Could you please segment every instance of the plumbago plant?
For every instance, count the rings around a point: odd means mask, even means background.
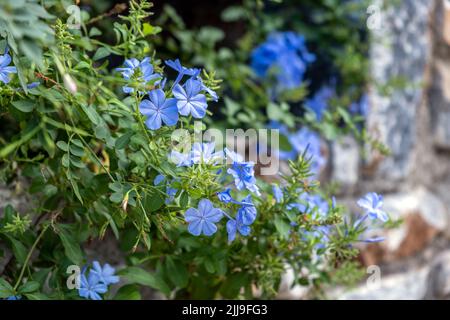
[[[254,164],[233,150],[195,138],[208,127],[204,124],[196,125],[195,120],[213,121],[209,107],[220,99],[218,92],[220,81],[213,72],[183,66],[176,57],[163,62],[152,48],[152,37],[162,29],[149,23],[151,4],[145,0],[128,2],[128,11],[114,23],[115,43],[100,41],[101,31],[90,22],[109,17],[91,18],[84,12],[79,29],[68,29],[62,3],[53,0],[45,7],[32,0],[3,1],[0,7],[0,97],[2,130],[0,138],[1,178],[31,199],[26,212],[7,204],[0,220],[1,257],[0,299],[140,299],[142,287],[150,287],[171,298],[235,298],[274,297],[286,268],[294,269],[295,283],[311,287],[313,296],[320,294],[324,285],[341,283],[340,273],[354,279],[360,274],[353,260],[359,252],[353,245],[359,241],[376,242],[382,238],[366,238],[366,231],[388,220],[379,195],[371,193],[360,199],[361,215],[344,218],[345,208],[337,204],[332,197],[321,190],[313,169],[318,160],[305,151],[289,160],[290,171],[275,184],[270,184],[255,176]],[[121,264],[92,256],[92,248],[103,240],[114,244],[123,257]],[[194,140],[191,150],[183,153],[173,143]],[[184,139],[180,141],[179,129],[183,129]],[[120,65],[112,66],[113,59],[118,59]]]

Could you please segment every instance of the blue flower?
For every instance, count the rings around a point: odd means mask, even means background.
[[[273,194],[277,203],[281,203],[283,200],[283,193],[280,187],[276,184],[272,184],[272,188]]]
[[[236,188],[239,190],[241,190],[245,188],[254,193],[260,195],[259,189],[256,185],[256,179],[254,176],[254,162],[244,162],[241,156],[236,153],[225,148],[225,152],[227,156],[227,159],[232,159],[232,164],[230,168],[226,172],[233,176]]]
[[[237,215],[237,217],[236,217],[238,221],[242,222],[243,225],[251,225],[256,220],[257,212],[256,208],[255,207],[252,202],[251,196],[249,194],[242,202],[242,207],[238,210]]]
[[[177,164],[178,167],[187,166],[191,166],[192,164],[192,162],[191,153],[185,153],[179,152],[175,150],[172,150],[170,154],[170,159],[173,163]]]
[[[228,242],[231,242],[235,239],[237,231],[242,235],[244,236],[248,236],[251,232],[251,228],[247,225],[245,225],[239,220],[230,219],[227,223],[226,226],[228,237]]]
[[[140,112],[147,117],[146,122],[147,127],[152,130],[156,130],[161,127],[163,123],[169,126],[172,126],[176,124],[179,118],[176,103],[176,99],[170,98],[166,100],[164,92],[160,89],[156,89],[149,92],[149,100],[144,100],[140,103],[139,108]]]
[[[224,203],[229,203],[233,201],[233,199],[230,193],[232,189],[228,188],[223,191],[217,193],[217,195],[220,201]]]
[[[359,240],[360,242],[373,243],[381,242],[385,240],[385,238],[380,236],[381,237],[376,237],[365,239],[361,239]]]
[[[323,86],[318,92],[317,91],[313,97],[305,101],[305,106],[311,110],[316,114],[316,119],[319,121],[323,120],[322,119],[323,112],[328,108],[329,100],[335,95],[335,91],[334,88],[328,86]]]
[[[301,203],[291,203],[286,206],[287,210],[291,210],[296,209],[298,212],[305,213],[307,212],[307,206],[305,204]]]
[[[116,270],[107,263],[102,267],[98,261],[94,261],[93,266],[90,272],[90,274],[95,274],[93,275],[97,276],[98,280],[107,286],[119,282],[119,277],[115,275],[114,276],[115,271]]]
[[[387,214],[382,210],[381,209],[383,202],[383,197],[374,192],[370,192],[363,197],[358,200],[357,203],[361,208],[365,209],[366,214],[367,214],[373,219],[378,219],[384,222],[388,221],[389,218]]]
[[[168,66],[178,72],[178,76],[174,82],[173,86],[175,86],[180,82],[184,75],[190,76],[195,79],[196,79],[200,72],[200,69],[194,68],[187,68],[181,65],[179,59],[175,59],[177,60],[166,60],[165,63]]]
[[[215,164],[223,158],[223,151],[214,152],[215,150],[215,142],[204,143],[194,142],[191,157],[192,163],[197,164],[203,163],[208,164]]]
[[[153,185],[158,185],[165,179],[164,175],[160,174],[156,176],[153,183],[155,184]]]
[[[178,84],[174,87],[173,92],[174,97],[178,100],[177,103],[178,110],[181,115],[186,116],[191,115],[195,118],[203,118],[206,113],[207,104],[205,95],[200,93],[202,89],[202,85],[200,81],[192,79],[188,79],[183,87]]]
[[[7,50],[6,50],[4,55],[0,55],[0,79],[4,84],[8,84],[10,81],[9,74],[13,73],[17,73],[17,70],[15,66],[8,66],[11,62],[11,57],[8,53],[7,55]]]
[[[254,49],[251,55],[251,67],[258,76],[262,78],[268,78],[273,74],[276,78],[277,82],[275,90],[277,92],[286,89],[292,89],[300,86],[308,65],[315,60],[315,56],[307,51],[304,37],[293,32],[277,32],[269,35],[267,41]]]
[[[99,295],[106,293],[108,289],[106,284],[100,281],[99,277],[95,273],[90,272],[87,278],[85,274],[80,275],[80,287],[78,290],[79,296],[87,299],[96,300],[100,300],[103,298]]]
[[[21,296],[19,295],[15,296],[10,296],[5,299],[6,300],[21,300]]]
[[[213,235],[217,230],[217,226],[214,224],[221,220],[223,216],[223,212],[218,208],[214,208],[212,203],[207,199],[203,199],[199,201],[198,209],[190,208],[186,211],[185,216],[185,221],[189,223],[188,230],[192,235],[197,236],[203,233],[204,235],[209,236]]]
[[[136,71],[138,70],[140,71],[140,75],[137,80],[143,85],[147,84],[150,81],[159,79],[161,76],[160,74],[154,73],[154,68],[150,61],[150,58],[147,57],[140,61],[134,58],[125,60],[124,64],[125,67],[115,69],[121,73],[124,79],[129,80],[134,76]],[[135,92],[133,88],[124,85],[123,89],[124,93],[130,93]]]

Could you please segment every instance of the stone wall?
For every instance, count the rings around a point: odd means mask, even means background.
[[[366,246],[360,260],[367,265],[379,265],[381,269],[381,285],[376,288],[369,288],[364,284],[350,293],[334,292],[335,296],[347,299],[398,299],[449,298],[450,257],[450,0],[401,0],[398,5],[390,5],[383,10],[380,28],[371,31],[370,58],[372,75],[375,81],[369,92],[370,106],[366,125],[370,134],[389,147],[392,155],[385,157],[373,150],[366,159],[361,159],[358,147],[350,138],[332,146],[332,176],[344,186],[341,197],[351,203],[366,192],[375,191],[385,195],[385,208],[394,219],[402,219],[404,223],[399,228],[386,231],[386,242]],[[383,85],[396,82],[400,79],[408,80],[403,87],[395,88],[383,95],[379,89]]]

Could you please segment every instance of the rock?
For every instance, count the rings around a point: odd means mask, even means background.
[[[381,272],[380,281],[376,286],[374,283],[365,283],[350,291],[339,294],[335,294],[335,298],[343,300],[417,300],[423,298],[427,289],[426,279],[427,281],[428,268],[421,268],[408,271],[408,272],[385,276]]]
[[[436,1],[436,6],[434,11],[434,15],[433,50],[434,58],[432,63],[431,78],[431,85],[428,94],[429,106],[431,122],[430,127],[433,138],[434,146],[439,149],[450,150],[450,91],[449,87],[450,81],[450,46],[448,40],[450,40],[450,35],[449,31],[450,25],[450,6],[447,0]]]
[[[331,147],[331,162],[332,167],[331,172],[331,179],[339,183],[346,192],[349,193],[349,189],[352,189],[358,181],[359,175],[359,164],[360,158],[359,147],[354,138],[350,136],[346,136],[339,141],[334,142]]]
[[[370,106],[367,119],[367,123],[369,134],[383,143],[390,148],[392,154],[381,161],[376,167],[373,174],[379,183],[391,187],[393,183],[405,180],[414,168],[413,153],[416,142],[416,136],[418,117],[417,112],[423,100],[424,92],[422,85],[425,80],[425,71],[431,55],[431,42],[428,32],[429,15],[433,2],[429,0],[406,0],[387,5],[387,9],[383,11],[380,27],[372,30],[373,39],[370,50],[370,68],[376,84],[372,87],[369,96]],[[387,94],[380,93],[379,86],[386,84],[396,79],[403,79],[409,82],[405,88],[395,89]],[[369,165],[374,161],[378,161],[379,154],[372,154]],[[381,6],[382,1],[375,1]]]
[[[431,265],[431,267],[427,277],[427,290],[424,299],[450,299],[450,250],[447,251],[442,253],[437,257],[434,260]]]
[[[372,244],[366,247],[361,254],[362,260],[365,265],[369,265],[396,260],[414,255],[429,245],[437,235],[444,232],[449,228],[448,213],[447,208],[443,202],[434,194],[422,187],[420,187],[410,192],[400,193],[389,195],[384,198],[384,209],[391,217],[394,221],[400,219],[404,221],[396,228],[383,230],[383,235],[387,240],[377,244]]]

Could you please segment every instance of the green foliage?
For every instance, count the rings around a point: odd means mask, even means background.
[[[7,0],[0,3],[0,52],[8,44],[19,76],[6,85],[0,84],[0,109],[3,130],[0,134],[0,176],[4,182],[26,180],[25,191],[33,199],[28,213],[20,213],[9,205],[0,221],[0,236],[2,243],[13,255],[0,277],[0,298],[21,295],[29,299],[78,299],[77,291],[66,288],[67,267],[73,264],[82,266],[88,261],[86,250],[90,242],[116,238],[127,265],[118,272],[126,282],[112,299],[140,299],[140,286],[150,287],[172,298],[255,298],[254,288],[258,288],[263,298],[273,297],[288,265],[299,275],[303,267],[320,276],[318,280],[297,275],[294,284],[320,286],[336,274],[344,274],[354,266],[345,262],[355,258],[357,251],[349,246],[362,232],[343,224],[344,208],[330,206],[326,219],[316,217],[316,211],[294,213],[285,207],[305,193],[324,195],[317,181],[311,179],[310,161],[304,154],[290,164],[290,173],[282,176],[287,192],[282,204],[274,201],[269,183],[259,182],[264,195],[254,200],[258,215],[250,236],[228,244],[224,225],[214,237],[195,237],[187,232],[184,213],[205,197],[220,206],[216,194],[225,187],[217,180],[219,166],[205,164],[184,168],[167,162],[167,155],[173,148],[170,138],[174,128],[165,126],[156,131],[148,130],[138,107],[144,96],[138,92],[151,90],[156,83],[138,83],[138,73],[127,84],[135,89],[135,94],[125,97],[122,92],[125,82],[114,69],[115,59],[152,57],[153,69],[162,73],[164,66],[158,58],[160,52],[206,68],[201,77],[205,85],[226,95],[218,105],[220,117],[207,117],[204,122],[215,127],[265,127],[268,119],[278,120],[291,128],[306,123],[331,139],[348,132],[360,132],[341,101],[350,102],[348,88],[364,86],[366,62],[360,40],[343,21],[345,14],[337,1],[305,1],[305,5],[314,6],[313,28],[289,14],[296,1],[286,1],[285,11],[275,16],[266,10],[262,1],[245,1],[243,6],[229,8],[222,14],[225,21],[244,20],[249,25],[236,50],[220,45],[225,36],[222,30],[209,26],[190,31],[172,7],[166,6],[157,21],[170,36],[164,38],[162,29],[149,21],[152,4],[145,0],[129,2],[129,10],[111,23],[107,14],[92,18],[82,10],[81,29],[69,29],[65,22],[68,17],[62,1]],[[270,101],[264,84],[257,81],[248,64],[249,51],[271,31],[289,26],[305,33],[331,60],[345,80],[336,103],[319,124],[308,115],[293,113],[294,103],[301,103],[309,93],[307,85],[286,93],[280,101]],[[318,259],[312,259],[317,253],[317,239],[305,239],[303,235],[319,226],[330,226],[335,231]],[[169,197],[166,185],[153,185],[154,177],[163,174],[177,191],[171,204],[164,201]],[[192,119],[182,118],[179,125],[194,135]],[[100,36],[109,32],[115,33],[114,41],[108,41]],[[42,83],[38,87],[27,89],[26,84],[38,80]],[[238,206],[230,202],[225,209],[237,212]],[[339,58],[344,54],[349,55],[350,63]],[[292,222],[298,226],[299,232],[292,232]],[[347,44],[334,49],[335,42]],[[281,11],[276,0],[271,4]],[[208,115],[217,107],[212,104]]]

